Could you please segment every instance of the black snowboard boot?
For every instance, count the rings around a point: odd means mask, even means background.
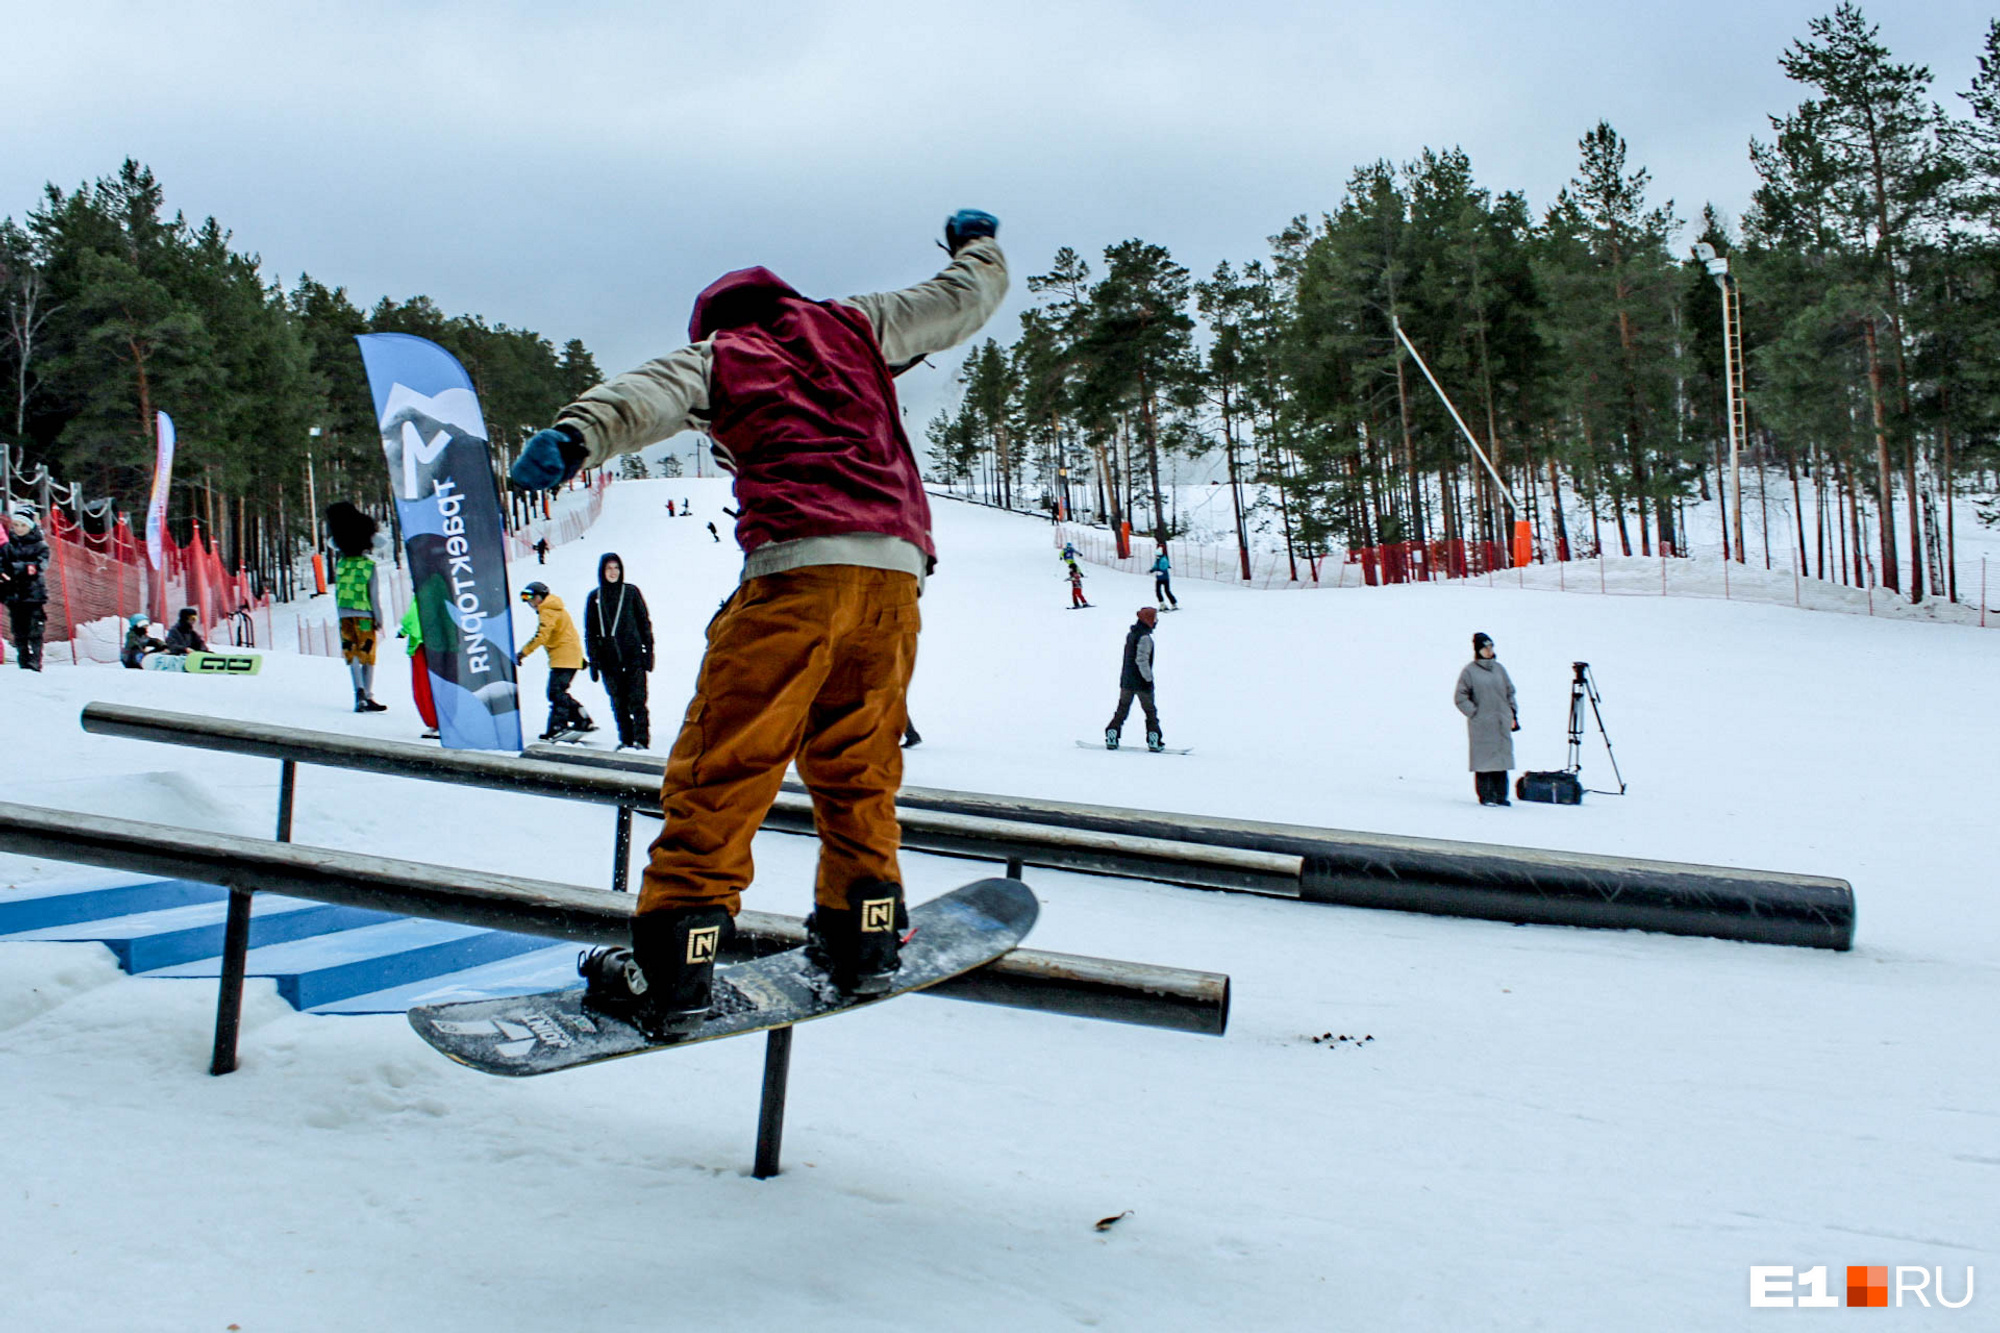
[[[1163,735],[1157,731],[1147,731],[1147,746],[1149,751],[1157,753],[1164,749]]]
[[[836,909],[817,904],[807,921],[808,939],[806,947],[808,958],[828,973],[840,990],[855,995],[878,995],[890,989],[900,964],[900,944],[910,924],[900,884],[883,881],[860,881],[849,888],[847,909]]]
[[[586,980],[585,1005],[635,1024],[652,1040],[662,1041],[689,1034],[700,1027],[710,1011],[713,974],[717,959],[733,933],[733,919],[720,907],[694,907],[644,913],[633,918],[633,948],[601,947],[588,951],[579,959],[579,972]]]
[[[1118,750],[1120,741],[1120,732],[1118,728],[1110,727],[1105,730],[1105,745],[1108,750]]]

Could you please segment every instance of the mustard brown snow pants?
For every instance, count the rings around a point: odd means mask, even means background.
[[[751,844],[793,761],[812,796],[821,845],[814,899],[823,906],[847,908],[847,888],[861,879],[900,882],[895,798],[901,783],[907,688],[913,672],[919,628],[917,579],[908,573],[851,566],[817,566],[754,578],[743,583],[710,624],[697,686],[666,766],[661,795],[665,826],[650,850],[637,910],[642,913],[699,905],[721,905],[734,915],[753,874]]]

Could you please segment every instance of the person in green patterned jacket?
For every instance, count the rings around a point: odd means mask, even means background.
[[[340,556],[336,563],[335,592],[343,660],[348,664],[354,688],[355,713],[388,711],[372,695],[377,633],[382,624],[375,561],[369,556],[378,528],[377,521],[346,501],[336,501],[326,512],[327,529]]]

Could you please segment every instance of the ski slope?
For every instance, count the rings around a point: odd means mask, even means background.
[[[1735,603],[1419,586],[1288,597],[1189,581],[1157,632],[1161,715],[1183,757],[1084,752],[1115,704],[1119,646],[1150,581],[1085,567],[1093,610],[1073,611],[1043,523],[942,500],[912,712],[925,743],[907,756],[911,784],[1842,875],[1856,885],[1859,941],[1852,954],[1410,916],[1036,871],[1037,947],[1230,972],[1236,991],[1230,1035],[1216,1040],[913,997],[803,1030],[794,1059],[783,1177],[748,1178],[762,1043],[725,1042],[535,1081],[486,1079],[436,1057],[396,1018],[299,1015],[253,981],[237,1075],[208,1078],[212,986],[124,976],[99,945],[0,945],[0,1328],[85,1330],[1004,1329],[1704,1329],[1765,1326],[1746,1300],[1752,1264],[1944,1266],[1949,1289],[2000,1259],[2000,910],[1991,875],[2000,634]],[[406,739],[420,730],[391,639],[376,688],[391,712],[357,718],[340,662],[275,652],[256,679],[212,680],[94,666],[0,673],[11,750],[5,799],[268,837],[278,765],[81,734],[76,710],[94,698]],[[301,772],[298,841],[595,885],[610,866],[610,813],[561,803],[311,768]],[[513,580],[545,579],[579,616],[601,552],[619,551],[660,635],[653,729],[664,747],[688,695],[707,620],[736,578],[721,481],[619,482],[595,529]],[[1521,692],[1523,766],[1560,765],[1571,660],[1590,660],[1631,795],[1568,808],[1476,806],[1450,690],[1475,629],[1491,633]],[[765,834],[748,906],[802,914],[810,900],[811,842]],[[0,857],[0,891],[107,878],[75,866]],[[982,873],[977,864],[911,855],[904,874],[919,899]],[[545,677],[540,657],[523,674],[532,733]],[[576,693],[603,724],[610,710],[586,677]],[[1953,1312],[1908,1309],[1880,1321],[1912,1326]],[[1601,748],[1587,756],[1586,780],[1608,786]],[[1981,1292],[1956,1326],[1980,1327]]]

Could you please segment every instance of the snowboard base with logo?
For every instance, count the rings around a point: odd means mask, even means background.
[[[235,676],[253,676],[260,673],[262,662],[261,655],[249,653],[190,652],[185,654],[152,653],[143,658],[142,667],[148,670],[204,675]]]
[[[843,993],[799,948],[716,970],[713,1011],[701,1029],[668,1043],[653,1042],[633,1024],[584,1007],[582,987],[506,998],[422,1006],[409,1010],[408,1020],[421,1038],[452,1060],[484,1073],[516,1077],[544,1074],[658,1050],[787,1026],[874,1003],[937,983],[984,965],[1015,947],[1034,925],[1039,908],[1034,894],[1020,881],[993,877],[974,882],[910,909],[911,934],[901,948],[901,966],[888,993],[860,998]]]

